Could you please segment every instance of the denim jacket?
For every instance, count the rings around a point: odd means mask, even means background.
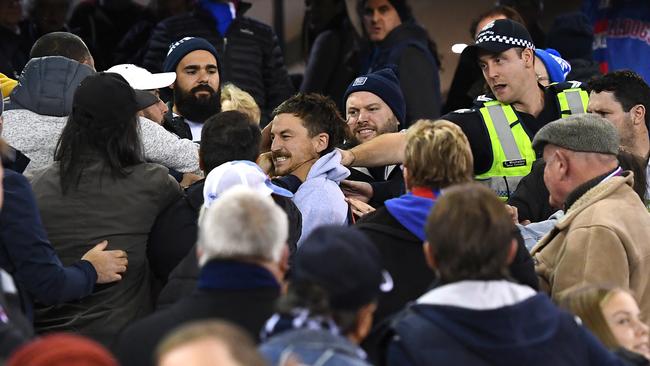
[[[370,366],[365,360],[365,353],[360,348],[341,336],[334,335],[325,330],[295,329],[284,332],[272,337],[260,345],[259,349],[263,356],[274,366],[283,366],[287,360],[291,356],[301,364],[328,366]]]

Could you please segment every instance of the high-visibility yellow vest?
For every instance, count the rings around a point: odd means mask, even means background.
[[[497,193],[500,198],[507,200],[514,191],[522,178],[530,173],[533,163],[537,158],[530,138],[524,129],[514,109],[510,105],[494,100],[485,102],[478,111],[488,131],[493,154],[492,165],[488,171],[475,177],[479,181],[486,184]],[[585,113],[588,102],[588,93],[578,87],[574,87],[558,91],[557,96],[561,112],[561,119],[573,114]]]

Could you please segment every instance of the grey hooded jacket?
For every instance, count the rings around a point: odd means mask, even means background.
[[[72,101],[76,88],[85,77],[95,72],[88,66],[64,57],[52,56],[50,57],[36,58],[29,61],[19,79],[19,83],[10,95],[10,101],[4,114],[3,138],[13,147],[32,159],[24,173],[49,164],[53,161],[54,150],[61,132],[72,109]]]

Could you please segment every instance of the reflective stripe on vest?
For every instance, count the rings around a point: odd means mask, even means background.
[[[561,112],[561,118],[565,118],[572,114],[586,113],[587,106],[589,97],[586,91],[582,89],[578,88],[573,88],[569,89],[566,89],[558,93],[557,96]]]
[[[532,165],[536,158],[530,138],[523,128],[512,106],[495,101],[485,102],[483,107],[479,109],[489,135],[493,153],[492,166],[487,172],[474,177],[479,180],[490,181],[486,182],[501,198],[506,198],[514,191],[519,180],[530,172]]]

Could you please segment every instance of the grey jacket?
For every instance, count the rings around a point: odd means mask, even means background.
[[[129,174],[122,178],[114,178],[101,160],[90,154],[86,154],[87,161],[77,188],[63,195],[61,190],[59,163],[35,172],[31,182],[45,229],[53,246],[64,265],[70,265],[101,240],[108,240],[108,249],[125,250],[128,255],[128,268],[120,282],[104,285],[97,285],[91,295],[81,300],[53,306],[38,306],[35,313],[35,327],[39,332],[68,331],[78,332],[108,345],[122,328],[136,319],[148,314],[152,309],[150,273],[146,252],[148,235],[158,214],[170,204],[180,198],[182,193],[178,184],[168,173],[167,169],[156,164],[143,163],[127,168]]]
[[[12,146],[32,160],[25,170],[26,175],[35,169],[50,164],[53,160],[55,146],[63,128],[72,109],[72,102],[75,89],[85,77],[94,73],[93,69],[88,66],[64,57],[53,56],[33,59],[29,61],[19,79],[19,83],[14,89],[10,96],[10,102],[7,106],[7,110],[3,114],[4,124],[1,136]]]

